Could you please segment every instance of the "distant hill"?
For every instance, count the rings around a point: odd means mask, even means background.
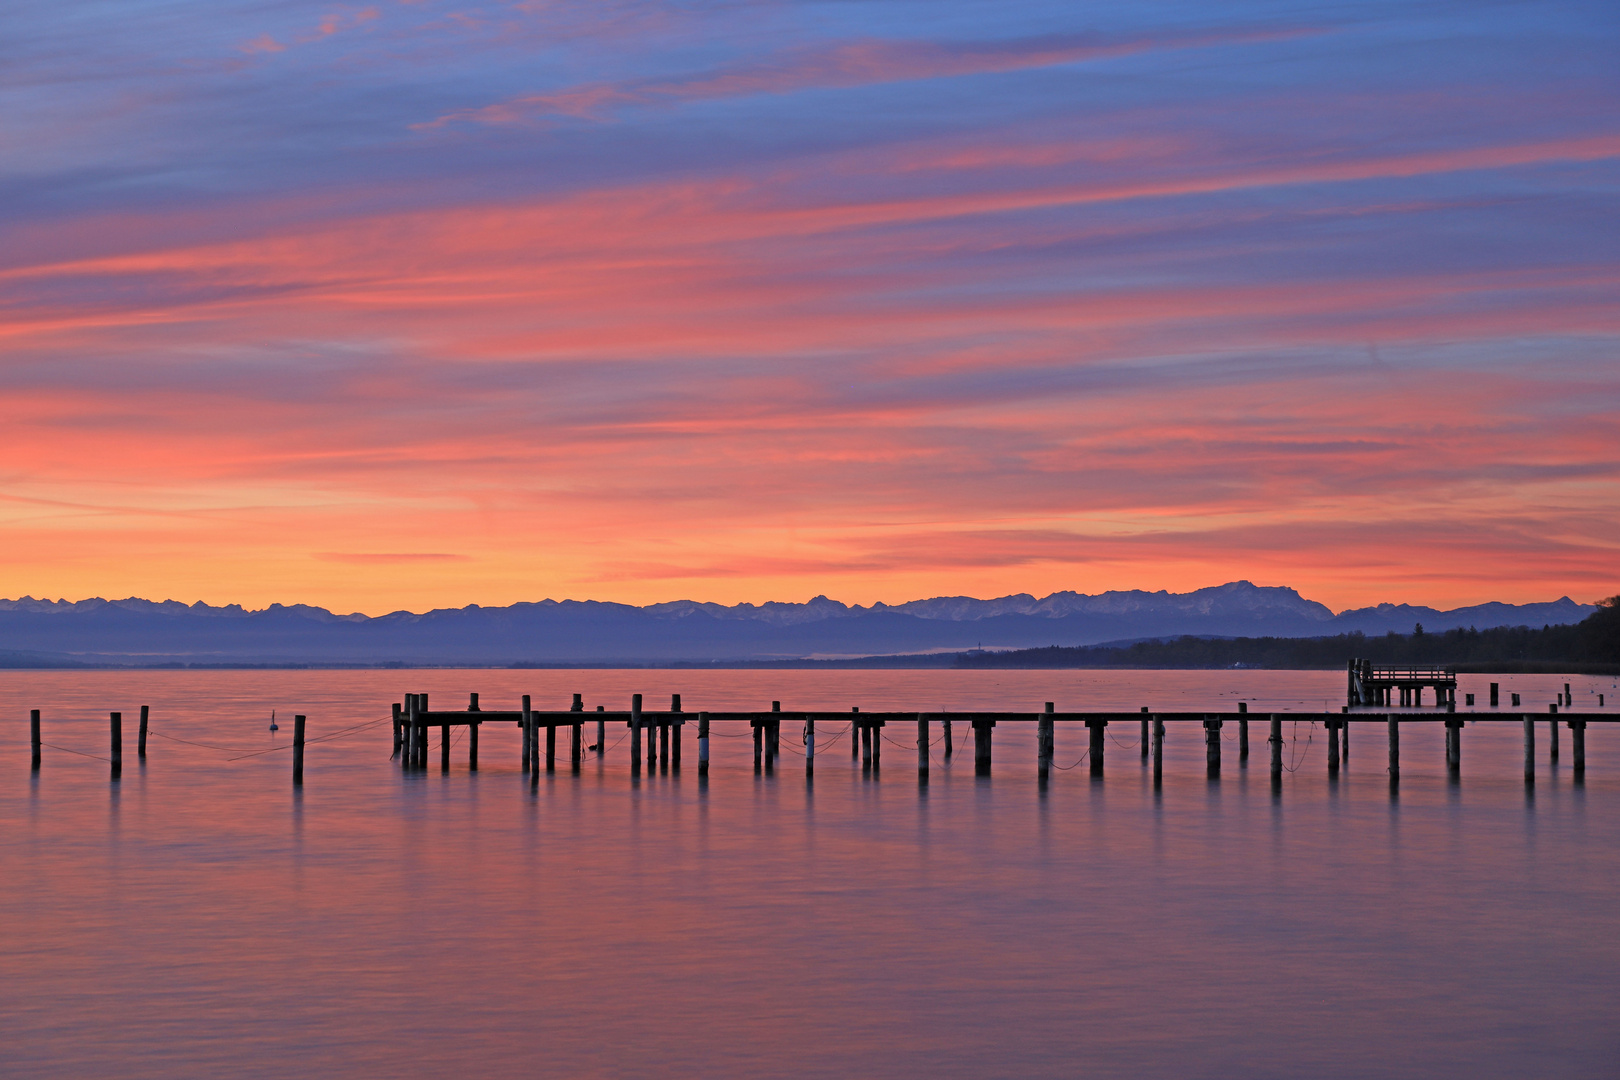
[[[119,665],[353,664],[470,665],[715,662],[1084,645],[1182,635],[1319,637],[1354,631],[1370,634],[1410,631],[1420,621],[1431,633],[1453,628],[1578,623],[1594,609],[1568,599],[1528,605],[1488,604],[1448,611],[1390,604],[1336,613],[1286,587],[1262,587],[1241,581],[1185,593],[1119,591],[1090,595],[1065,591],[1042,598],[1021,594],[988,600],[947,596],[895,605],[851,606],[820,596],[805,603],[717,604],[682,600],[643,607],[593,601],[551,600],[494,608],[470,607],[378,616],[338,615],[319,607],[274,605],[262,610],[137,599],[64,601],[23,599],[0,601],[0,666]]]

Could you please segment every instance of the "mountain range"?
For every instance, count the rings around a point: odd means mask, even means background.
[[[640,664],[745,661],[1099,644],[1183,635],[1313,637],[1357,631],[1372,634],[1471,627],[1578,623],[1595,609],[1568,599],[1521,605],[1491,603],[1449,610],[1389,603],[1337,613],[1289,588],[1240,581],[1180,594],[1134,590],[1086,594],[1063,590],[1042,598],[1022,593],[993,599],[941,597],[892,605],[850,606],[820,595],[805,603],[720,604],[681,600],[642,607],[595,601],[556,600],[367,616],[296,604],[262,609],[142,600],[0,600],[0,666],[305,664],[402,665]]]

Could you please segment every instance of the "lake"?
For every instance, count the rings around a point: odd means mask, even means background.
[[[1465,727],[1461,782],[1447,779],[1439,724],[1403,727],[1401,785],[1391,794],[1379,727],[1355,728],[1346,771],[1329,781],[1321,731],[1286,720],[1290,772],[1273,795],[1261,724],[1247,769],[1231,753],[1220,781],[1205,778],[1202,729],[1171,725],[1159,791],[1138,757],[1136,725],[1110,726],[1106,777],[1075,767],[1037,789],[1033,725],[996,729],[994,775],[976,779],[965,725],[950,763],[935,755],[926,789],[916,784],[914,731],[890,729],[881,773],[864,774],[834,730],[821,733],[814,780],[806,781],[791,722],[777,774],[756,776],[747,726],[716,727],[710,779],[700,786],[690,726],[683,773],[630,777],[623,727],[609,729],[610,752],[530,784],[520,773],[517,727],[486,724],[475,774],[456,745],[451,772],[400,770],[387,722],[309,746],[304,788],[293,791],[287,753],[245,754],[286,744],[298,711],[315,739],[384,718],[405,692],[429,692],[433,708],[514,708],[526,692],[538,708],[625,707],[634,691],[659,710],[678,692],[686,709],[950,710],[1229,709],[1246,700],[1254,713],[1336,710],[1345,695],[1342,671],[339,671],[3,672],[0,688],[0,1073],[7,1077],[771,1077],[1615,1077],[1620,1054],[1620,735],[1592,726],[1584,785],[1550,763],[1542,723],[1536,785],[1523,784],[1521,726],[1480,722]],[[1462,675],[1458,701],[1495,679],[1538,714],[1569,681],[1579,710],[1615,707],[1614,678]],[[105,756],[108,710],[124,712],[124,779],[109,784]],[[29,772],[27,709],[44,712],[44,766]],[[1079,761],[1084,728],[1058,727],[1057,764]],[[135,716],[151,704],[153,736],[144,766],[135,759]]]

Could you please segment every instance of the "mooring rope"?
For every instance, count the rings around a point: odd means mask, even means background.
[[[86,753],[62,746],[41,741],[40,745],[79,756],[101,761],[111,764],[111,759],[97,755]]]

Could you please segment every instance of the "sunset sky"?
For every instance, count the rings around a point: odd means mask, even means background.
[[[1385,600],[1442,605],[1607,596],[1620,590],[1620,5],[1548,3],[546,2],[22,2],[0,12],[0,595],[307,603],[366,613],[542,599],[897,602],[930,595],[1195,588],[1240,578],[1296,589],[1337,609]]]

